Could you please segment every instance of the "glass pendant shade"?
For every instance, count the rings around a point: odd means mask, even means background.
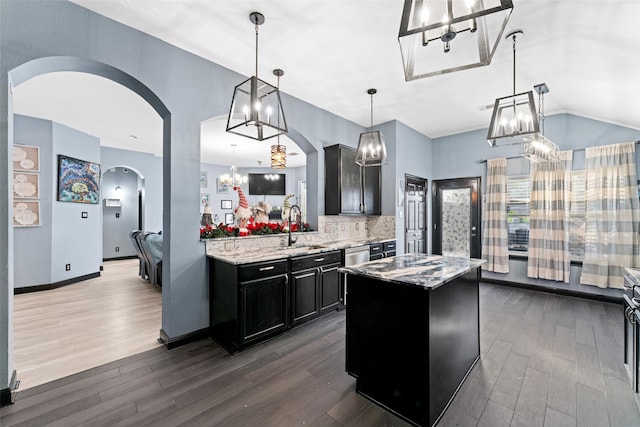
[[[356,156],[356,163],[361,166],[376,166],[381,165],[387,161],[387,154],[383,136],[380,131],[371,131],[369,132],[361,133],[360,136]]]
[[[254,76],[235,87],[226,131],[258,140],[265,140],[287,132],[287,127],[279,92],[277,88]],[[277,120],[279,114],[280,120]]]
[[[550,161],[557,160],[559,149],[557,145],[541,134],[537,134],[533,136],[528,136],[523,138],[523,149],[522,156],[532,161],[540,160],[541,161]]]
[[[286,169],[286,146],[278,144],[271,146],[271,168],[276,169]]]
[[[405,0],[398,38],[400,45],[406,81],[487,65],[490,63],[504,31],[513,8],[512,0]]]
[[[539,123],[538,119],[532,91],[531,91],[496,99],[491,120],[487,138],[488,143],[494,147],[504,145],[510,145],[521,142],[523,136],[538,133],[539,131]]]

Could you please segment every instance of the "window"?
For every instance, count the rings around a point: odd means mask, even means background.
[[[572,260],[584,260],[584,242],[586,226],[586,177],[585,170],[574,170],[572,173],[572,196],[570,214],[570,228],[569,245]]]
[[[507,210],[508,248],[511,251],[528,251],[529,230],[530,208],[530,181],[528,176],[512,176],[507,178],[507,200],[506,204]]]

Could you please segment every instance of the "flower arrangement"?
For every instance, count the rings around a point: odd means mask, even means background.
[[[249,231],[241,233],[239,227],[221,223],[216,226],[212,225],[207,225],[200,228],[200,239],[232,237],[239,237],[245,235],[263,235],[287,233],[289,230],[281,224],[273,222],[255,222],[250,220],[246,228]],[[295,232],[299,231],[304,232],[312,231],[308,223],[303,223],[300,231],[298,228],[298,224],[294,222],[291,226],[291,231]]]

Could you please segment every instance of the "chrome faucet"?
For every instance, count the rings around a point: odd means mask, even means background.
[[[292,213],[294,209],[297,209],[298,213],[295,218],[296,222],[298,225],[298,232],[302,227],[302,217],[301,210],[299,206],[294,204],[290,207],[289,211],[288,222],[289,227],[288,238],[288,246],[294,245],[297,241],[298,237],[294,239],[292,236]]]

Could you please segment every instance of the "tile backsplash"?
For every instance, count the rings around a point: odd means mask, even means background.
[[[318,231],[297,234],[298,238],[297,245],[309,245],[323,243],[331,243],[348,240],[352,241],[365,240],[382,240],[395,238],[395,216],[344,216],[332,215],[330,216],[319,216],[318,221]],[[205,240],[206,248],[206,253],[230,252],[240,250],[261,250],[288,245],[288,234],[283,234],[268,236],[249,236],[234,238],[225,238],[209,239]]]

